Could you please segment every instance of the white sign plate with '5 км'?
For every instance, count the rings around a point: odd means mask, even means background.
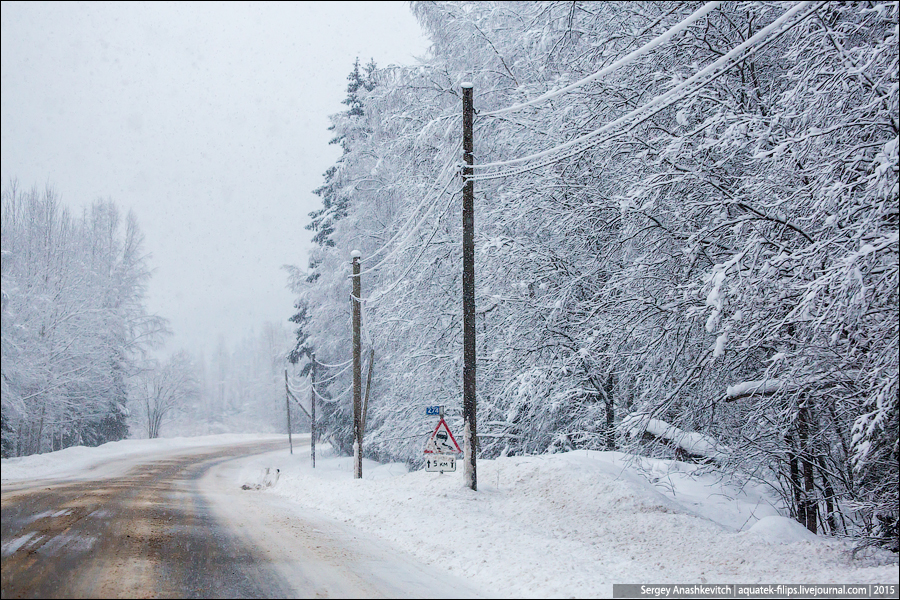
[[[426,456],[426,471],[435,472],[455,472],[456,468],[456,457],[451,455],[431,454]]]

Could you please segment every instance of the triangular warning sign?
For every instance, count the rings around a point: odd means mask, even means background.
[[[433,453],[437,454],[458,453],[462,452],[444,419],[442,417],[425,446],[424,453],[429,454]]]

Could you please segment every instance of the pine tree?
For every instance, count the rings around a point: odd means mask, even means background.
[[[322,208],[309,213],[311,220],[304,228],[314,232],[312,242],[321,247],[334,247],[333,236],[336,222],[346,217],[349,209],[350,197],[344,187],[342,179],[342,159],[352,151],[351,141],[356,131],[367,131],[364,123],[365,109],[363,94],[375,90],[377,66],[372,58],[362,72],[358,56],[348,77],[347,96],[341,103],[347,105],[349,109],[331,116],[332,123],[328,129],[337,133],[329,144],[341,144],[344,153],[337,164],[328,168],[324,174],[325,183],[313,192],[322,199]],[[295,305],[296,312],[288,320],[298,326],[295,330],[296,342],[289,356],[290,363],[296,364],[302,357],[311,355],[312,349],[307,344],[308,333],[304,329],[308,321],[307,308],[300,300]],[[309,260],[307,282],[312,283],[318,278],[317,267],[319,262],[313,257]]]
[[[370,132],[365,123],[364,94],[375,90],[377,67],[372,59],[361,73],[359,59],[355,58],[352,70],[348,76],[347,95],[342,101],[349,109],[331,116],[332,123],[328,129],[336,134],[328,143],[341,145],[343,154],[336,165],[331,167],[324,173],[325,183],[313,192],[322,199],[322,208],[310,213],[311,221],[305,228],[314,232],[313,242],[321,246],[334,246],[332,236],[336,222],[347,215],[350,198],[343,185],[341,170],[343,158],[352,151],[354,140]]]
[[[366,89],[366,79],[360,71],[360,67],[359,58],[357,57],[354,62],[353,69],[348,76],[347,97],[341,102],[349,107],[347,114],[352,117],[362,117],[364,114],[364,107],[359,95],[360,89]]]
[[[287,358],[290,363],[296,365],[302,358],[311,359],[312,351],[308,343],[309,334],[308,329],[309,318],[308,309],[304,301],[298,300],[295,304],[297,312],[288,320],[297,325],[295,332],[295,342],[294,346],[289,353]],[[305,375],[309,368],[305,367],[301,375]]]

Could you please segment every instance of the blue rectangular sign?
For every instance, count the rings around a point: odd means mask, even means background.
[[[430,406],[426,407],[426,415],[439,415],[440,413],[440,406]]]

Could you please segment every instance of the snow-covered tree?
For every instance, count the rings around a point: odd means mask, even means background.
[[[328,194],[310,226],[320,235],[306,278],[295,276],[305,339],[323,361],[338,365],[349,358],[349,251],[363,255],[364,339],[375,347],[378,365],[364,447],[375,457],[418,462],[428,425],[421,406],[444,403],[453,427],[461,410],[461,233],[459,192],[460,82],[473,81],[476,106],[476,285],[479,445],[484,456],[607,447],[705,463],[733,476],[759,479],[778,488],[788,512],[812,530],[897,545],[898,383],[898,9],[896,4],[757,2],[724,3],[711,9],[698,2],[413,2],[412,10],[433,42],[429,58],[420,65],[377,70],[377,85],[361,99],[362,116],[339,113],[333,121],[345,153],[326,177]],[[336,397],[348,386],[348,375],[335,374],[329,388]],[[709,441],[716,457],[691,452],[695,438]],[[331,425],[339,430],[345,414],[337,410]]]
[[[150,274],[142,247],[142,236],[132,213],[123,220],[116,206],[111,201],[97,201],[78,218],[73,217],[52,189],[23,191],[13,183],[3,192],[2,219],[2,395],[4,455],[18,456],[63,448],[77,444],[95,445],[127,437],[127,381],[148,348],[165,332],[165,320],[147,314],[144,302],[145,286]]]
[[[182,350],[163,361],[149,361],[142,372],[136,375],[133,380],[132,402],[143,420],[148,438],[153,439],[159,437],[162,426],[167,420],[172,418],[176,412],[195,400],[198,393],[198,386],[195,367],[189,355]]]

